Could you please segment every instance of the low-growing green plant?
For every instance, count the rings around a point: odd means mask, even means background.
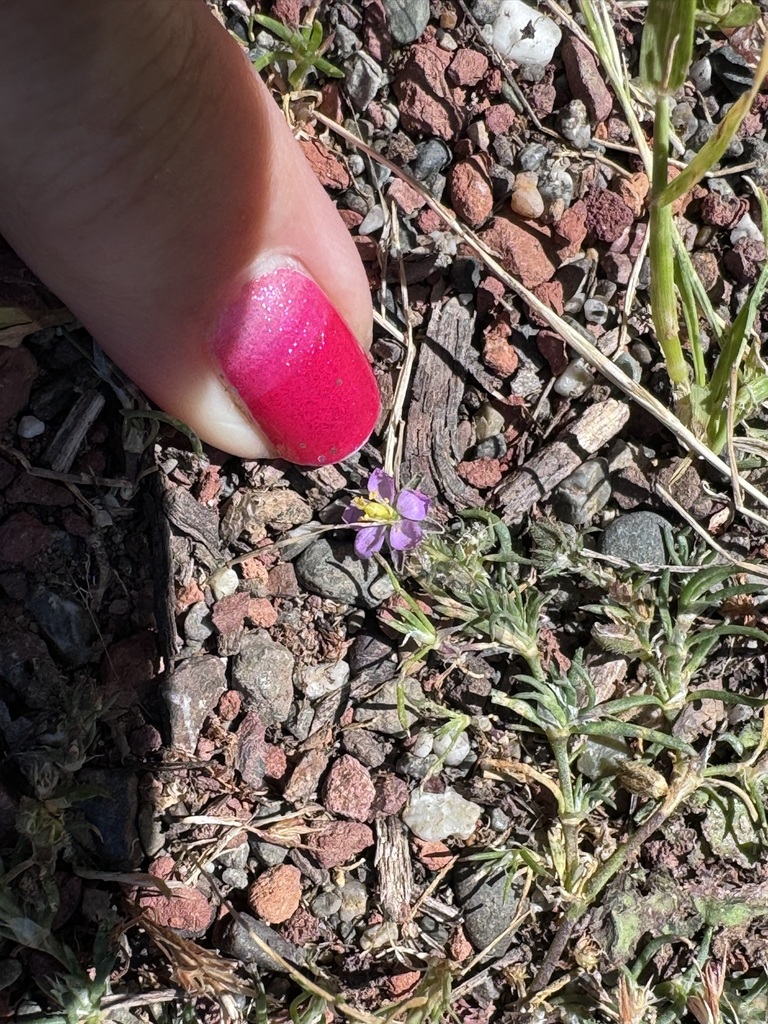
[[[271,65],[285,64],[288,68],[287,81],[292,90],[299,91],[305,87],[308,78],[313,74],[317,73],[334,78],[343,78],[345,73],[322,56],[329,44],[329,39],[324,40],[322,26],[317,20],[293,29],[274,18],[261,14],[252,14],[250,20],[249,33],[252,43],[254,39],[253,25],[257,23],[277,39],[278,45],[252,62],[254,67],[258,72]]]

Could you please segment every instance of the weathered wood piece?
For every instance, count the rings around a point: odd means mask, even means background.
[[[418,357],[407,415],[407,427],[401,471],[401,480],[406,482],[419,477],[421,489],[434,498],[441,497],[457,509],[484,504],[478,492],[461,480],[454,467],[464,458],[457,445],[458,411],[464,394],[467,363],[470,357],[474,320],[474,316],[455,299],[451,299],[434,309]]]
[[[630,411],[628,405],[620,400],[610,398],[591,406],[564,429],[555,440],[533,456],[521,467],[507,475],[496,490],[502,516],[507,521],[517,521],[538,501],[546,498],[557,485],[619,433],[628,420]]]

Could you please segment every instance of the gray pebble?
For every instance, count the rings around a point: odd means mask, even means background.
[[[553,502],[555,513],[561,520],[573,525],[585,525],[607,504],[612,492],[608,465],[605,459],[599,458],[585,462],[558,485],[553,496]]]
[[[627,352],[622,352],[614,360],[615,365],[631,378],[636,383],[640,382],[642,375],[642,366],[634,356]]]
[[[251,839],[250,845],[253,851],[265,867],[272,867],[283,863],[287,857],[288,851],[286,848],[262,841]]]
[[[458,866],[454,875],[454,891],[457,902],[464,914],[464,927],[467,937],[477,952],[482,951],[508,927],[517,904],[519,895],[519,884],[511,884],[508,874],[502,871],[479,877],[479,869],[477,864],[470,862]],[[515,938],[513,933],[495,945],[489,955],[494,959],[504,954],[510,947]]]
[[[376,95],[383,82],[382,69],[372,57],[363,51],[356,51],[345,61],[345,82],[348,95],[355,109],[361,112],[365,111]]]
[[[241,869],[235,868],[227,868],[222,873],[221,879],[224,884],[232,889],[246,889],[249,883],[249,877],[247,872]]]
[[[305,953],[301,948],[285,940],[278,932],[247,914],[241,913],[237,920],[231,919],[225,927],[221,940],[221,951],[226,955],[241,961],[246,964],[280,972],[285,968],[257,944],[253,937],[253,932],[276,953],[285,960],[296,966],[302,966],[305,961]]]
[[[712,67],[711,62],[708,57],[703,57],[692,64],[689,71],[689,76],[694,86],[701,92],[705,92],[711,87],[712,79]]]
[[[293,699],[293,683],[294,657],[284,646],[272,640],[264,630],[244,637],[239,653],[233,658],[232,669],[233,686],[245,694],[263,722],[268,727],[285,721],[289,716]]]
[[[340,894],[336,891],[330,892],[321,892],[311,901],[310,908],[313,915],[318,919],[323,920],[331,917],[338,912],[342,904],[342,899]]]
[[[411,43],[418,39],[424,32],[428,23],[430,15],[430,9],[429,0],[383,0],[390,31],[394,40],[401,44]]]
[[[400,720],[397,705],[397,679],[390,679],[379,688],[371,697],[360,702],[354,711],[354,722],[367,724],[372,730],[390,736],[397,736],[405,734]],[[403,683],[406,697],[417,703],[424,700],[424,693],[420,683],[411,677],[407,677]],[[414,725],[418,717],[413,712],[406,710],[405,717],[408,728]]]
[[[325,598],[360,607],[375,608],[394,593],[394,588],[385,573],[374,560],[362,560],[355,555],[352,542],[329,541],[323,537],[313,542],[299,557],[296,563],[296,572],[299,582],[311,592]]]
[[[365,236],[369,235],[381,229],[384,225],[386,219],[384,211],[380,204],[377,204],[372,207],[358,227],[358,235]]]
[[[189,608],[184,619],[183,630],[186,641],[202,643],[213,635],[214,628],[208,607],[204,601],[199,601]]]
[[[561,111],[557,120],[557,124],[560,134],[578,150],[585,150],[590,144],[592,136],[586,105],[579,99],[570,101]]]
[[[520,151],[518,157],[518,162],[521,170],[528,172],[538,171],[548,154],[548,149],[544,144],[532,143],[523,147]]]
[[[451,152],[445,143],[437,139],[430,139],[417,144],[417,155],[412,165],[412,173],[418,180],[423,181],[432,174],[441,172],[449,163],[451,159]]]
[[[368,888],[362,883],[354,879],[348,879],[341,889],[340,893],[341,899],[341,906],[339,912],[340,919],[344,922],[353,922],[360,921],[364,916],[367,910],[368,898]]]
[[[83,666],[92,658],[92,647],[97,636],[92,618],[87,609],[81,602],[38,585],[25,603],[28,611],[33,615],[46,639],[56,650],[68,668],[77,668]]]
[[[205,656],[185,661],[167,677],[161,688],[161,695],[166,707],[170,725],[170,747],[187,754],[194,754],[203,723],[216,706],[227,685],[224,665],[221,659],[211,656]]]
[[[600,548],[604,554],[622,559],[633,564],[658,566],[666,564],[667,556],[664,538],[665,532],[671,531],[670,524],[660,516],[651,512],[638,512],[620,516],[607,526],[601,537]]]
[[[556,379],[553,388],[556,394],[566,398],[579,398],[594,384],[594,375],[590,367],[582,359],[575,359],[568,366]]]
[[[104,791],[104,795],[92,797],[75,805],[76,809],[96,831],[93,835],[94,852],[109,867],[123,870],[137,867],[142,857],[137,829],[138,793],[138,781],[135,773],[127,771],[95,769],[83,772],[77,778],[83,789],[94,788]]]
[[[368,729],[348,728],[342,732],[342,745],[345,752],[351,755],[367,767],[372,768],[380,767],[385,761],[388,755],[390,747],[376,738]]]

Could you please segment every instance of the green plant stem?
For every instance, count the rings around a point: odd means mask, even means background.
[[[690,372],[683,355],[679,334],[674,268],[675,232],[671,206],[662,206],[659,201],[667,182],[670,120],[670,97],[664,93],[657,97],[655,106],[652,192],[649,229],[650,233],[649,252],[651,264],[651,300],[653,321],[657,337],[665,359],[668,374],[677,399],[685,398],[690,392]]]
[[[629,860],[638,854],[643,845],[690,797],[698,788],[702,780],[703,764],[697,761],[687,763],[682,767],[670,786],[667,794],[657,809],[602,865],[593,876],[585,890],[583,897],[567,910],[544,960],[532,984],[531,992],[541,991],[547,986],[565,949],[576,924],[594,902],[605,887]]]
[[[548,738],[556,763],[562,797],[563,806],[559,816],[563,832],[566,863],[566,885],[569,889],[574,883],[579,864],[578,831],[579,821],[575,805],[568,747],[568,737],[557,734],[549,734]]]

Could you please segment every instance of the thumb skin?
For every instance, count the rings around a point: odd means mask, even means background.
[[[202,439],[230,453],[250,458],[276,454],[293,461],[315,465],[342,459],[365,442],[377,420],[380,399],[366,355],[372,323],[368,282],[350,236],[309,167],[277,107],[238,45],[208,12],[202,0],[134,0],[129,4],[105,4],[100,0],[2,0],[0,16],[0,231],[44,282],[70,307],[120,368],[165,411],[187,423]]]

